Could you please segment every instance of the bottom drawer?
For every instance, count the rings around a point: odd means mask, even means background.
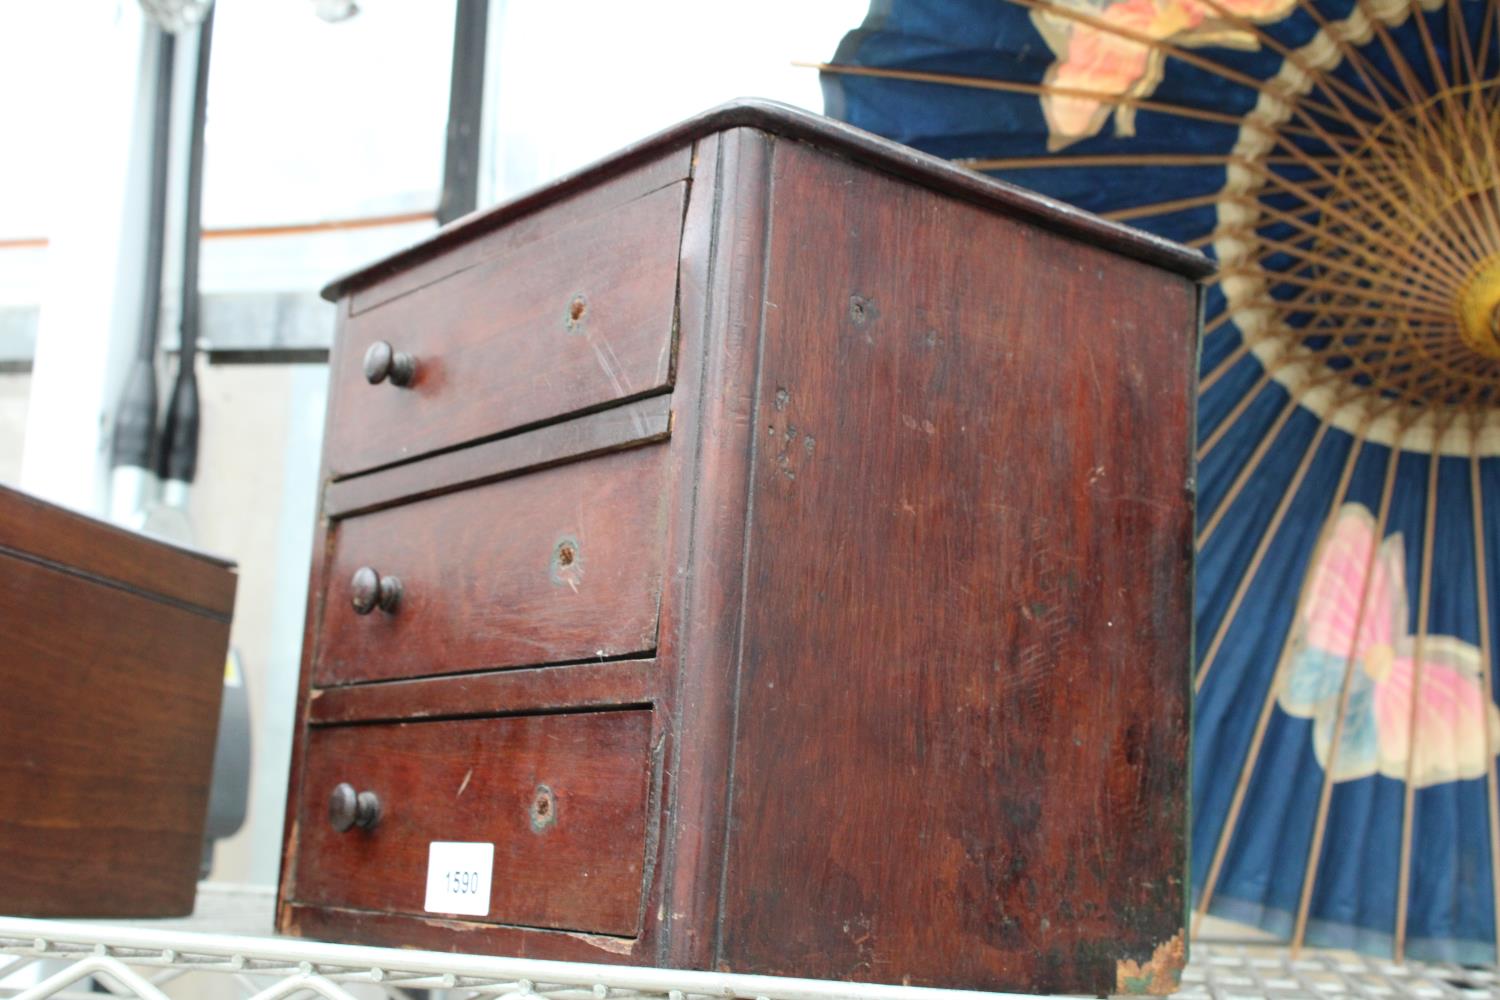
[[[463,919],[626,936],[639,933],[651,765],[651,711],[633,710],[317,728],[309,731],[297,822],[297,857],[291,899],[301,903],[396,913],[460,913],[461,909],[426,908],[430,846],[436,841],[494,845],[488,904],[472,898]],[[340,833],[329,801],[341,784],[376,796],[380,817],[368,829],[357,824]],[[473,890],[466,875],[457,891]]]

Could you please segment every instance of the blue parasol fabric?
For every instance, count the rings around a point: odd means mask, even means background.
[[[1500,588],[1500,46],[1499,0],[879,0],[823,70],[828,112],[861,127],[1203,249],[1221,266],[1206,290],[1199,405],[1199,538],[1191,879],[1196,910],[1256,924],[1291,941],[1427,959],[1496,963],[1500,887],[1495,636]]]

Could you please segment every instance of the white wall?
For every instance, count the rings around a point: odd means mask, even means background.
[[[206,158],[205,221],[208,226],[282,225],[409,208],[437,177],[446,109],[429,93],[433,77],[446,87],[453,3],[408,4],[400,0],[369,0],[353,21],[335,26],[318,23],[308,0],[219,0]],[[486,116],[485,203],[531,188],[735,95],[768,96],[819,110],[818,75],[791,62],[824,60],[865,12],[867,0],[767,0],[733,3],[680,0],[493,0],[490,99]],[[82,17],[108,80],[86,73],[40,102],[35,128],[75,110],[109,155],[74,153],[68,178],[92,192],[87,200],[37,202],[28,192],[56,173],[33,158],[22,173],[0,169],[0,237],[53,236],[42,273],[26,277],[0,248],[0,302],[42,303],[38,377],[0,374],[0,482],[16,483],[29,462],[35,481],[83,498],[102,489],[100,414],[113,405],[115,358],[134,341],[133,266],[123,229],[140,215],[142,192],[126,184],[142,125],[135,87],[123,68],[139,57],[139,11],[133,0],[71,0],[68,5],[28,4],[26,43],[12,46],[13,61],[73,65],[59,54],[77,41],[66,28]],[[198,545],[236,560],[240,576],[232,638],[246,665],[255,747],[249,815],[244,832],[218,846],[214,880],[271,884],[276,878],[316,496],[326,377],[324,366],[202,366],[198,373],[203,415],[199,472],[190,510]],[[202,276],[206,292],[309,291],[394,240],[414,239],[430,225],[344,234],[206,240]],[[0,3],[0,56],[15,38],[16,8]],[[390,102],[410,91],[421,122],[402,125]],[[164,299],[163,340],[175,344],[176,296],[169,290]],[[72,364],[90,376],[70,387]],[[168,281],[173,281],[175,248],[168,246]],[[359,81],[373,71],[386,90]],[[402,72],[428,82],[406,87]]]

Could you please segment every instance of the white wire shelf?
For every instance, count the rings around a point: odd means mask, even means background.
[[[195,917],[178,921],[124,921],[110,924],[0,917],[0,1000],[100,1000],[101,996],[155,1000],[411,1000],[414,990],[433,991],[443,1000],[697,1000],[731,998],[754,1000],[976,1000],[1007,995],[774,977],[557,962],[343,945],[272,936],[269,931],[271,899],[266,891],[203,887]],[[1495,970],[1422,963],[1397,964],[1344,953],[1308,951],[1295,960],[1277,945],[1195,943],[1179,997],[1221,1000],[1328,1000],[1345,997],[1397,998],[1500,997],[1500,979]]]

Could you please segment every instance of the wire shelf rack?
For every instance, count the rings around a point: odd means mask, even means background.
[[[341,945],[271,936],[269,893],[200,891],[199,912],[193,919],[171,922],[126,921],[110,924],[0,917],[0,1000],[100,1000],[101,996],[156,1000],[408,1000],[430,994],[441,1000],[818,1000],[976,1000],[1007,995],[923,988],[547,961]],[[1347,953],[1308,951],[1295,959],[1275,944],[1195,943],[1179,997],[1201,1000],[1332,1000],[1345,997],[1396,998],[1500,997],[1500,978],[1495,969],[1419,963],[1397,964]],[[209,932],[224,927],[236,933]]]

